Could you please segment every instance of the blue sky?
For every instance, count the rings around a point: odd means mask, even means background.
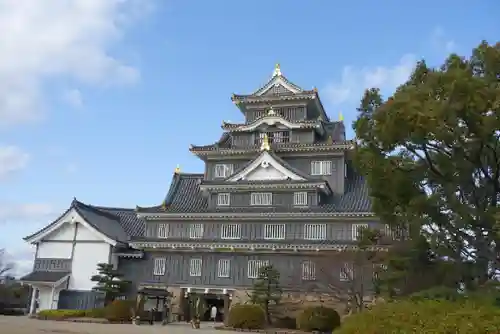
[[[73,197],[91,204],[128,207],[159,204],[167,190],[175,166],[179,164],[184,172],[202,172],[202,162],[188,152],[189,144],[212,144],[221,134],[220,124],[223,120],[242,121],[242,115],[229,100],[232,93],[251,93],[268,80],[276,62],[280,63],[284,75],[305,89],[318,88],[327,111],[333,119],[342,111],[349,129],[363,88],[375,85],[388,94],[407,77],[416,60],[423,58],[432,64],[439,64],[450,51],[465,55],[483,39],[493,42],[500,31],[500,2],[492,0],[480,1],[471,6],[465,1],[419,1],[417,5],[405,5],[400,1],[318,1],[278,0],[273,1],[115,0],[45,0],[24,5],[21,1],[0,0],[0,67],[0,248],[4,247],[19,264],[19,271],[25,271],[32,252],[22,241],[22,237],[51,222],[69,205]]]

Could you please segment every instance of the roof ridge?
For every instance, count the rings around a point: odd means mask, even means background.
[[[80,208],[77,206],[79,205],[96,213],[107,217],[111,219],[117,220],[118,222],[120,221],[120,217],[110,212],[107,212],[94,206],[87,204],[77,200],[76,201],[76,197],[73,202],[76,204],[76,209]]]

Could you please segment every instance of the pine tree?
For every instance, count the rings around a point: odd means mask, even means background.
[[[270,304],[278,304],[281,299],[282,293],[282,289],[280,286],[280,273],[271,265],[267,265],[259,269],[259,276],[254,283],[252,288],[252,292],[250,296],[252,303],[262,306],[265,312],[267,321],[270,325],[271,322],[270,311]]]
[[[91,281],[98,283],[92,290],[101,292],[105,294],[105,305],[106,305],[115,300],[119,296],[126,292],[131,282],[120,279],[123,275],[119,273],[114,269],[112,264],[100,263],[97,266],[99,274],[91,276]]]

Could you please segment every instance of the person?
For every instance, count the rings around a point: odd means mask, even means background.
[[[211,319],[213,319],[214,323],[216,322],[217,310],[217,308],[214,304],[211,309]]]

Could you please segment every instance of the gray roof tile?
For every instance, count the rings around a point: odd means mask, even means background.
[[[40,271],[35,271],[21,278],[20,280],[26,282],[46,282],[53,283],[58,281],[64,277],[70,274],[70,272],[60,272]]]
[[[48,229],[54,225],[68,212],[72,209],[74,209],[93,227],[108,237],[119,242],[126,243],[131,235],[144,235],[144,221],[136,216],[134,209],[96,206],[85,204],[75,199],[74,199],[68,209],[59,217],[49,225],[31,235],[24,238],[26,240]]]
[[[367,186],[361,175],[357,173],[351,168],[349,168],[345,182],[346,186],[344,194],[340,195],[322,196],[319,206],[306,208],[272,207],[233,207],[215,208],[209,209],[207,199],[200,191],[200,186],[203,182],[204,174],[186,174],[180,173],[174,175],[168,194],[163,205],[145,208],[138,208],[137,212],[148,213],[224,213],[228,212],[243,213],[267,213],[284,212],[282,213],[307,212],[317,213],[325,212],[330,213],[340,212],[344,213],[365,212],[371,212],[371,202]]]

